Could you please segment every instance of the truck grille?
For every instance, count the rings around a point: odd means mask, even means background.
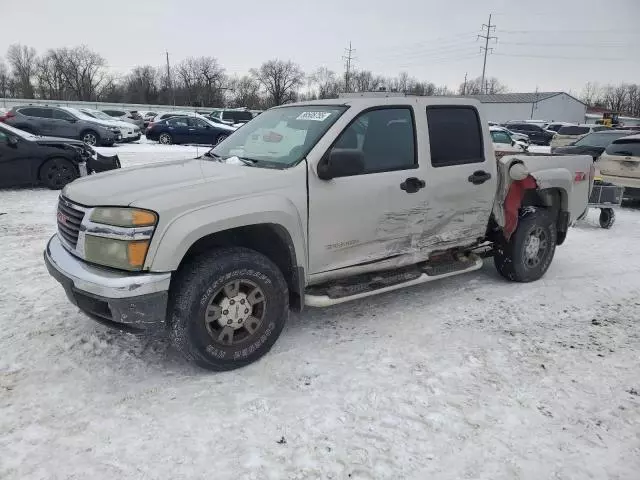
[[[75,208],[72,203],[65,199],[60,197],[58,205],[57,216],[58,235],[71,247],[76,248],[81,224],[85,214],[84,211]]]

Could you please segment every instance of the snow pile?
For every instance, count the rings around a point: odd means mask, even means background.
[[[164,341],[138,338],[107,330],[76,311],[43,266],[42,249],[55,228],[56,192],[40,189],[0,191],[0,353],[0,478],[7,479],[290,479],[467,479],[637,479],[640,468],[640,314],[640,210],[619,210],[616,225],[609,231],[598,228],[596,214],[572,230],[544,279],[530,285],[503,282],[490,263],[478,272],[323,310],[309,310],[293,316],[274,349],[262,361],[238,371],[212,375],[185,363]],[[122,157],[124,166],[193,154],[185,147],[167,150],[165,146],[127,145]]]

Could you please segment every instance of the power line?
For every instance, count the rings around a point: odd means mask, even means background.
[[[481,89],[485,86],[485,78],[487,55],[489,50],[493,51],[493,49],[489,49],[488,44],[490,39],[494,39],[497,43],[497,36],[491,36],[492,31],[495,31],[496,26],[491,24],[492,15],[490,13],[488,24],[482,24],[483,34],[486,27],[486,35],[478,35],[478,39],[480,38],[485,39],[485,46],[480,48],[482,52],[484,49],[484,57],[482,74]]]
[[[350,92],[350,86],[351,66],[351,62],[356,58],[352,56],[355,51],[352,47],[351,41],[349,43],[349,47],[345,51],[346,55],[343,55],[343,59],[345,60],[345,65],[346,69],[345,74],[345,92]]]
[[[568,56],[542,55],[520,54],[502,53],[495,53],[495,55],[503,56],[528,58],[551,59],[574,60],[587,60],[610,61],[624,61],[634,62],[637,60],[634,58],[620,58],[598,57],[591,57],[593,56],[585,57]]]

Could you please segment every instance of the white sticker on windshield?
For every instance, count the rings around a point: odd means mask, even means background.
[[[295,120],[302,120],[323,121],[325,120],[332,115],[330,112],[319,112],[317,111],[315,112],[304,112],[299,115]]]

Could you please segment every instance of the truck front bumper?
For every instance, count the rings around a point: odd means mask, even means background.
[[[91,318],[107,326],[132,333],[154,333],[163,331],[166,326],[168,291],[171,278],[171,273],[129,273],[91,265],[75,257],[64,248],[55,234],[49,241],[44,253],[44,258],[48,271],[63,287],[70,301]]]

